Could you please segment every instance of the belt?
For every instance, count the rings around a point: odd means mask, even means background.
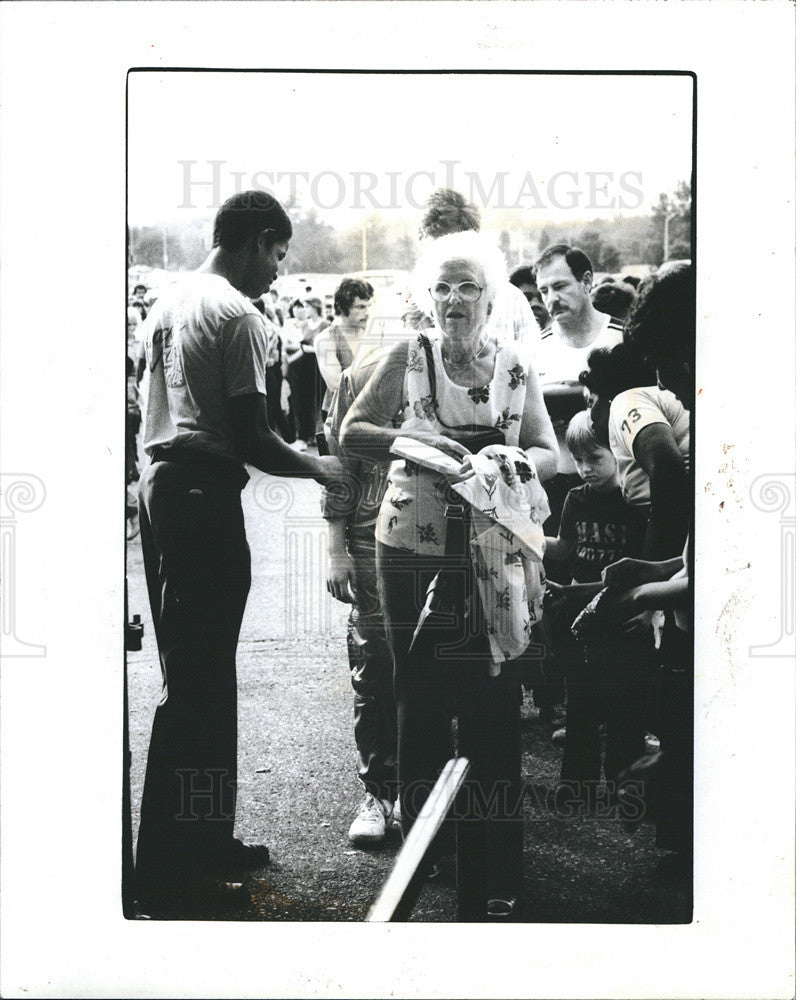
[[[196,473],[205,475],[215,478],[220,478],[233,482],[241,489],[248,482],[249,476],[242,465],[234,461],[205,452],[180,446],[163,447],[157,446],[151,452],[151,462],[171,462],[182,466]]]

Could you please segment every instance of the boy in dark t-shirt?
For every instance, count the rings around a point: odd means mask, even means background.
[[[635,691],[639,690],[638,663],[645,660],[650,641],[648,633],[639,640],[622,634],[610,650],[583,649],[570,634],[569,627],[576,616],[602,587],[601,576],[603,568],[624,557],[641,557],[646,533],[647,511],[642,507],[627,505],[622,496],[616,461],[610,450],[599,443],[594,434],[587,410],[574,415],[566,431],[566,442],[584,484],[571,489],[564,502],[558,536],[546,538],[546,558],[568,562],[573,584],[563,587],[547,584],[560,600],[552,631],[557,656],[563,663],[567,684],[567,711],[562,781],[569,783],[597,782],[600,777],[599,723],[605,719],[609,724],[605,768],[607,778],[614,778],[620,770],[643,752],[643,736]]]
[[[591,478],[569,491],[564,503],[557,542],[564,542],[569,548],[569,563],[574,583],[599,583],[603,568],[626,555],[642,553],[648,519],[645,508],[631,506],[624,500],[618,478],[616,463],[610,451],[597,445],[598,452],[592,455],[579,456],[574,459],[579,468],[592,470],[610,464],[614,467],[611,481],[598,482]],[[588,417],[585,412],[577,417]],[[564,546],[555,546],[559,552]],[[548,554],[555,558],[548,548]]]

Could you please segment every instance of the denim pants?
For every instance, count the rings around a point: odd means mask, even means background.
[[[367,791],[379,798],[395,802],[397,786],[397,757],[396,706],[393,683],[393,663],[387,641],[377,582],[374,528],[349,529],[348,545],[356,573],[355,600],[348,622],[347,644],[352,686],[354,691],[354,731],[359,760],[358,775]]]
[[[239,494],[248,477],[244,470],[230,464],[226,470],[201,459],[153,461],[141,476],[139,505],[142,545],[148,590],[161,664],[163,689],[155,714],[150,741],[137,846],[136,871],[139,893],[207,872],[232,844],[237,774],[237,714],[236,647],[250,584],[250,557]]]
[[[487,866],[491,891],[497,894],[516,894],[521,880],[523,840],[520,762],[520,709],[519,682],[516,672],[505,666],[497,678],[488,675],[488,643],[483,635],[474,636],[465,655],[449,661],[416,653],[409,648],[428,585],[445,560],[419,556],[377,543],[377,563],[381,597],[395,670],[395,688],[398,716],[398,774],[405,833],[412,826],[447,760],[454,755],[452,719],[457,717],[457,751],[471,761],[472,769],[464,800],[465,816],[487,815],[494,820],[489,831]],[[437,856],[452,850],[452,827],[444,823],[436,848]]]

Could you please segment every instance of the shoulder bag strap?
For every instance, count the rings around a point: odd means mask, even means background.
[[[432,347],[429,338],[421,334],[419,340],[425,352],[431,399],[434,410],[438,420],[439,420],[437,401],[436,380],[436,374]]]

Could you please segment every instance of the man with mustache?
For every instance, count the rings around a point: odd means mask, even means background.
[[[603,347],[610,348],[623,340],[623,325],[621,321],[596,309],[592,302],[593,267],[587,255],[580,249],[564,244],[556,244],[546,249],[535,264],[536,284],[544,306],[552,319],[551,327],[544,332],[538,358],[538,369],[547,408],[553,422],[560,451],[558,474],[546,484],[551,515],[544,527],[546,534],[556,534],[564,500],[568,492],[580,483],[574,460],[566,445],[565,434],[569,422],[575,413],[586,408],[586,398],[579,380],[580,372],[587,368],[587,358],[592,350]],[[551,566],[549,575],[556,580],[559,570]]]

